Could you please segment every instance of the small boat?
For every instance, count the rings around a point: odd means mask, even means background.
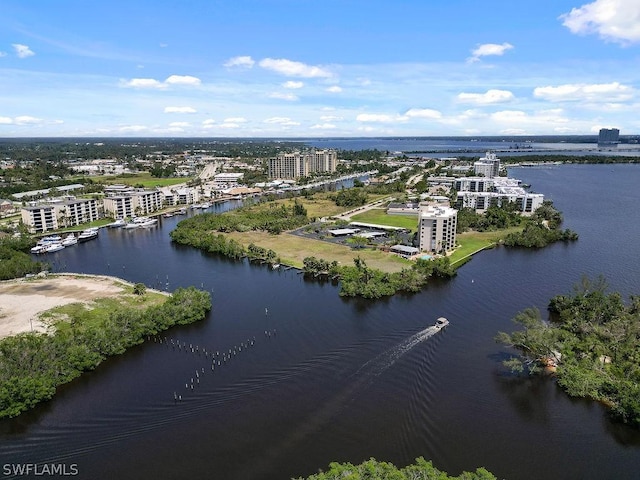
[[[93,227],[85,230],[81,232],[77,239],[79,243],[80,242],[85,242],[94,239],[98,237],[98,228]]]
[[[186,208],[182,208],[180,209],[175,213],[181,215],[185,215],[187,213],[187,209]]]
[[[73,233],[69,233],[62,241],[61,244],[66,247],[74,245],[78,243],[78,240]]]
[[[211,204],[207,202],[203,203],[200,206],[201,209],[207,209],[211,207]]]
[[[168,212],[163,214],[163,218],[170,218],[174,216],[174,213]]]
[[[434,327],[439,330],[449,325],[449,321],[444,317],[439,317],[436,321]]]
[[[63,249],[66,247],[61,243],[52,243],[44,247],[44,249],[43,253],[52,253]]]
[[[106,225],[110,228],[118,228],[124,226],[126,223],[124,219],[120,218],[110,224]]]

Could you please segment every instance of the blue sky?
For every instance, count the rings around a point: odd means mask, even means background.
[[[640,0],[365,0],[117,0],[88,2],[84,0],[0,0],[0,137],[81,136],[129,136],[282,137],[591,134],[603,127],[619,127],[622,134],[640,134]]]

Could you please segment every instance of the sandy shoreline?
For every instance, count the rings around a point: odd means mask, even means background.
[[[91,302],[97,298],[113,297],[122,294],[125,286],[132,284],[114,277],[74,274],[58,274],[41,278],[17,279],[0,282],[0,338],[30,331],[47,331],[47,327],[40,319],[40,314],[52,308],[59,306],[77,302]]]

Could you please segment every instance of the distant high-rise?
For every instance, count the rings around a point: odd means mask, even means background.
[[[278,179],[295,179],[307,176],[313,173],[332,173],[336,171],[337,163],[337,152],[333,150],[315,150],[306,152],[281,153],[277,157],[269,159],[268,168],[268,172],[269,178]]]
[[[617,147],[619,140],[619,129],[611,128],[613,129],[608,129],[602,128],[604,129],[600,129],[598,139],[598,147],[602,148],[603,147]]]

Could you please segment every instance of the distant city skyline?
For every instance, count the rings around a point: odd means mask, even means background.
[[[640,68],[640,2],[633,0],[456,1],[378,0],[244,0],[138,1],[83,2],[79,0],[3,0],[0,18],[0,137],[294,137],[565,135],[597,135],[601,128],[618,128],[623,135],[640,134]]]

